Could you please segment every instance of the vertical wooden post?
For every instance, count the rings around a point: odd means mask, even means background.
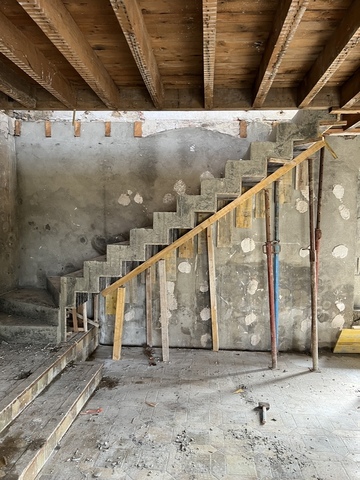
[[[113,346],[113,357],[112,355],[113,360],[120,360],[121,356],[122,337],[123,331],[124,316],[125,304],[125,294],[126,290],[124,286],[117,288],[116,310],[115,317],[114,339]]]
[[[84,332],[87,332],[88,330],[87,312],[87,302],[83,303],[82,308],[83,324]]]
[[[152,296],[153,287],[152,278],[152,273],[151,271],[153,267],[151,267],[146,270],[146,342],[148,346],[152,346],[152,316],[153,310],[152,312],[153,307]]]
[[[95,294],[94,296],[93,303],[93,312],[94,322],[98,324],[99,322],[99,294]]]
[[[166,269],[165,260],[161,259],[158,264],[159,276],[160,298],[160,307],[161,329],[162,347],[162,351],[163,361],[165,362],[169,361],[169,343],[168,320],[168,313],[167,296],[166,273]]]
[[[208,258],[209,280],[210,301],[211,311],[212,338],[213,348],[214,351],[219,351],[218,319],[217,318],[217,300],[216,287],[215,264],[215,260],[214,247],[212,225],[206,229],[207,237]]]
[[[73,332],[77,332],[79,331],[78,326],[77,310],[76,307],[74,307],[70,310],[72,310],[73,330]]]

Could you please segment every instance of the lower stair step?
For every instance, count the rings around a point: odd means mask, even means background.
[[[27,344],[31,343],[38,344],[50,344],[48,343],[57,344],[60,340],[60,330],[58,326],[48,324],[40,319],[36,319],[0,312],[0,340],[10,343],[18,343]]]
[[[43,394],[37,397],[32,403],[0,436],[0,456],[2,463],[0,470],[0,477],[10,480],[34,480],[60,441],[100,382],[102,365],[85,362],[72,364],[57,378]]]
[[[22,381],[13,378],[11,383],[3,379],[3,382],[6,387],[6,394],[0,399],[0,433],[52,382],[57,375],[63,371],[70,362],[75,361],[84,361],[96,348],[98,344],[98,332],[97,328],[91,328],[87,333],[79,333],[73,336],[66,345],[55,349],[54,354],[48,358],[40,365],[32,371],[27,371],[27,375]],[[25,357],[28,352],[24,352]]]

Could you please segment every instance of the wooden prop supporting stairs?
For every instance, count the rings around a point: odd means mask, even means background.
[[[129,245],[108,245],[106,259],[84,262],[84,269],[75,276],[69,275],[61,278],[60,302],[60,313],[63,335],[66,336],[66,315],[76,304],[77,295],[83,293],[98,294],[101,290],[99,281],[101,277],[114,277],[119,279],[101,293],[107,295],[156,263],[206,229],[211,236],[211,226],[237,207],[245,203],[257,193],[270,185],[326,145],[324,139],[314,143],[305,151],[293,159],[293,141],[301,139],[297,126],[291,123],[282,123],[277,125],[275,142],[253,142],[250,149],[250,160],[229,160],[226,164],[224,178],[204,179],[201,183],[200,195],[184,195],[177,197],[177,212],[155,212],[153,216],[153,229],[139,228],[131,230]],[[281,159],[284,165],[267,177],[268,159]],[[186,229],[188,232],[171,244],[170,236],[173,229]],[[123,312],[118,308],[115,325],[117,336],[121,335]],[[164,248],[149,259],[146,255],[148,245],[157,245]],[[233,201],[217,212],[218,198],[234,198]],[[131,261],[142,263],[126,275],[125,263]],[[198,225],[196,223],[198,213],[212,214],[209,218]],[[216,335],[216,322],[213,322],[213,332],[214,350],[219,348],[218,339]],[[244,182],[256,185],[242,194]],[[115,359],[120,356],[121,347],[116,340]],[[216,305],[212,305],[212,313],[216,312]]]

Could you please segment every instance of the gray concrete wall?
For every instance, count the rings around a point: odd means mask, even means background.
[[[249,123],[247,139],[194,128],[168,131],[142,138],[133,138],[133,124],[112,124],[112,137],[104,138],[104,124],[96,122],[82,124],[80,138],[73,137],[73,128],[70,122],[53,122],[51,138],[44,138],[44,122],[23,122],[21,137],[16,139],[20,193],[19,221],[21,232],[21,285],[45,286],[46,275],[60,275],[81,268],[82,262],[96,256],[102,243],[127,239],[130,228],[151,226],[153,211],[171,211],[175,209],[176,195],[198,193],[201,179],[211,175],[217,177],[223,176],[226,160],[246,158],[251,141],[269,139],[270,125],[260,122]],[[339,156],[335,162],[327,153],[324,184],[323,232],[319,299],[320,345],[326,347],[333,345],[340,328],[351,325],[353,308],[356,247],[356,202],[360,139],[331,138],[329,141]],[[231,228],[231,245],[216,249],[217,294],[219,315],[220,347],[231,349],[268,350],[270,345],[266,269],[266,259],[262,249],[265,240],[264,219],[254,219],[252,229]],[[281,350],[307,350],[310,343],[310,286],[309,259],[306,253],[309,242],[308,227],[307,194],[291,187],[280,211],[281,228],[280,345]],[[193,258],[177,258],[175,269],[167,284],[170,319],[170,342],[172,346],[211,348],[207,258],[206,253],[198,253],[196,244]],[[128,290],[125,317],[124,344],[139,345],[145,341],[144,277],[140,277]],[[102,302],[102,321],[101,342],[111,344],[114,316],[105,314],[105,306]],[[159,304],[155,280],[154,305],[154,344],[160,344]]]
[[[0,280],[0,293],[10,290],[16,286],[17,280],[18,256],[18,241],[16,211],[17,196],[16,195],[16,166],[15,143],[13,133],[13,120],[3,113],[0,113],[0,267],[1,271]]]

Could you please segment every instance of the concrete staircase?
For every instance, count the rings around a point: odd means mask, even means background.
[[[97,293],[101,290],[99,282],[101,277],[122,277],[124,273],[124,263],[130,261],[143,262],[147,259],[146,250],[147,245],[165,246],[171,243],[171,232],[175,229],[191,229],[195,227],[198,212],[215,213],[217,210],[217,198],[235,198],[241,195],[243,183],[254,184],[264,179],[267,175],[268,159],[273,158],[280,158],[286,160],[293,159],[293,141],[302,138],[296,125],[291,123],[279,123],[275,129],[275,140],[267,142],[255,142],[250,145],[250,160],[230,160],[226,162],[224,178],[202,179],[200,195],[186,195],[178,196],[176,212],[154,212],[153,217],[153,229],[137,228],[130,231],[130,240],[128,245],[107,245],[107,255],[100,260],[86,261],[82,271],[61,278],[60,299],[60,319],[62,327],[62,337],[66,336],[66,311],[76,305],[76,297],[78,293]]]
[[[85,361],[98,345],[98,332],[96,328],[92,328],[89,332],[76,334],[66,345],[54,349],[54,353],[39,365],[22,380],[15,378],[11,384],[8,379],[4,379],[3,383],[8,382],[7,389],[0,393],[0,478],[34,480],[52,453],[58,446],[61,439],[98,385],[101,379],[102,364]],[[27,366],[36,359],[31,357],[27,358],[21,357],[22,362],[27,361]]]

